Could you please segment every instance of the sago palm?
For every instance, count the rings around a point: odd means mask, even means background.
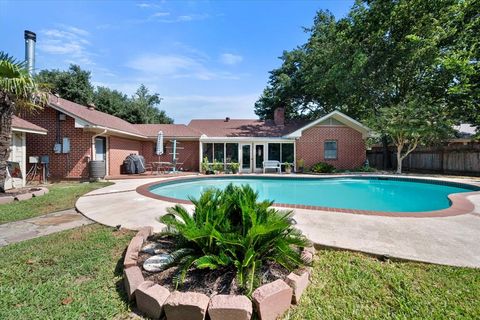
[[[0,192],[4,192],[4,188],[6,176],[6,166],[10,151],[12,116],[15,112],[26,110],[32,110],[42,106],[46,101],[48,97],[46,93],[39,88],[39,86],[27,71],[25,62],[19,62],[3,52],[0,52]]]
[[[192,199],[195,209],[192,216],[184,207],[178,205],[169,209],[168,214],[160,218],[161,222],[167,225],[165,233],[176,237],[176,245],[177,249],[172,255],[172,259],[166,267],[177,265],[179,269],[177,281],[182,282],[191,267],[202,269],[216,269],[222,267],[231,267],[235,269],[237,274],[236,279],[239,286],[245,289],[247,295],[251,293],[258,281],[258,271],[266,261],[275,262],[290,270],[303,264],[300,255],[300,248],[308,245],[308,241],[292,224],[291,211],[279,211],[271,207],[272,202],[268,201],[259,202],[257,193],[247,185],[240,187],[230,184],[225,190],[211,189],[204,192],[198,200]]]

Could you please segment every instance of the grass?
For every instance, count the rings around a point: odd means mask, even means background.
[[[0,249],[0,319],[129,319],[130,307],[126,301],[122,285],[120,260],[124,249],[134,233],[117,231],[98,225],[91,225],[7,246]],[[317,255],[311,284],[302,298],[300,304],[288,311],[282,320],[351,319],[477,319],[480,312],[480,270],[404,262],[380,261],[372,257],[350,252],[322,250]]]
[[[480,315],[480,270],[476,269],[461,268],[406,262],[394,262],[390,261],[382,262],[375,258],[356,253],[336,251],[321,251],[314,264],[314,271],[311,284],[297,307],[292,309],[284,316],[282,320],[329,319],[473,319]]]
[[[0,224],[21,220],[61,210],[73,208],[77,199],[81,196],[93,190],[113,184],[108,182],[84,183],[80,183],[58,183],[47,186],[50,192],[43,196],[33,198],[29,200],[0,205]]]
[[[122,284],[122,272],[120,262],[124,250],[134,233],[119,231],[98,225],[91,225],[7,246],[0,249],[0,319],[109,319],[120,314],[126,314],[129,307],[125,300]]]

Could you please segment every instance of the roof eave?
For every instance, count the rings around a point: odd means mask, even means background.
[[[17,127],[12,126],[12,131],[28,133],[44,135],[47,135],[47,131],[39,130],[29,129]]]

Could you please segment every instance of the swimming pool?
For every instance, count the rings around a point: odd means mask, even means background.
[[[356,210],[391,212],[419,212],[440,210],[449,208],[451,203],[448,197],[451,194],[478,191],[480,188],[470,185],[433,180],[375,177],[302,178],[278,177],[259,177],[215,177],[179,179],[155,184],[148,187],[148,191],[154,194],[170,200],[174,199],[187,200],[191,197],[198,198],[202,192],[209,188],[224,188],[231,183],[238,185],[248,184],[258,193],[261,200],[267,199],[272,200],[276,203]]]

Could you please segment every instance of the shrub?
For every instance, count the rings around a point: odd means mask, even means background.
[[[202,169],[203,172],[206,173],[212,170],[211,167],[210,163],[209,165],[208,157],[204,157],[201,165]]]
[[[234,174],[239,172],[239,167],[240,167],[239,163],[235,162],[233,162],[229,164],[228,167],[231,173],[235,173]]]
[[[224,171],[224,167],[223,163],[219,162],[218,163],[215,159],[212,166],[212,167],[215,172],[220,172]]]
[[[326,163],[322,162],[318,162],[320,163],[317,163],[310,168],[310,171],[316,173],[331,173],[335,171],[335,167],[333,165]]]
[[[361,166],[363,167],[359,167],[352,170],[352,171],[357,172],[375,172],[376,170],[376,169],[369,166]]]
[[[308,245],[308,241],[292,224],[292,211],[279,211],[271,207],[272,201],[258,202],[258,194],[247,185],[241,187],[230,184],[223,191],[218,189],[210,189],[204,192],[198,200],[191,199],[195,207],[193,215],[190,215],[184,207],[180,205],[168,209],[168,214],[159,218],[167,227],[163,234],[175,236],[176,249],[171,255],[171,261],[164,267],[178,266],[176,278],[177,287],[183,281],[190,267],[201,269],[213,269],[228,267],[236,269],[236,281],[239,287],[244,289],[249,296],[259,281],[258,271],[266,262],[274,262],[290,270],[303,265],[300,255],[300,248]]]

